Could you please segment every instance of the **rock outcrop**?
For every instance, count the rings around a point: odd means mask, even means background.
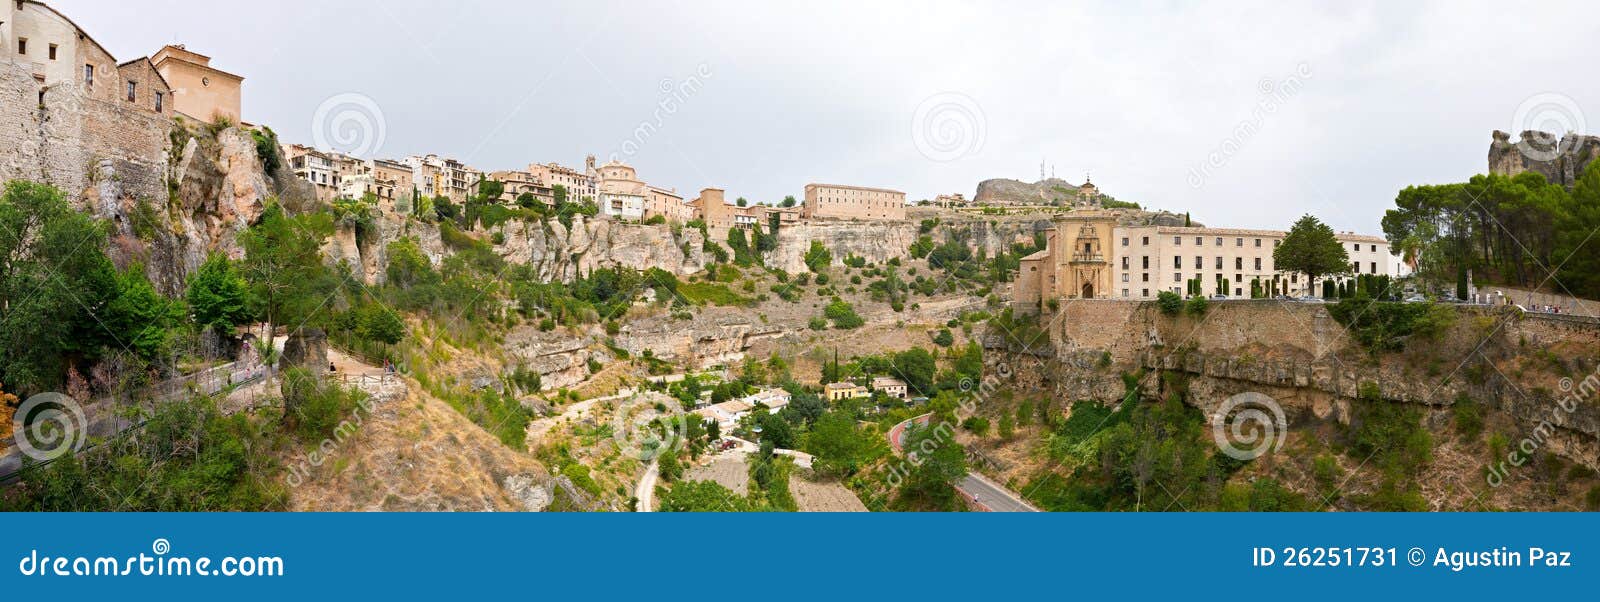
[[[1061,399],[1092,399],[1116,404],[1125,390],[1121,375],[1139,370],[1176,372],[1187,375],[1188,401],[1209,413],[1235,393],[1258,392],[1274,398],[1290,415],[1291,428],[1302,418],[1344,419],[1363,386],[1376,388],[1383,401],[1446,408],[1465,396],[1507,413],[1528,432],[1538,433],[1545,448],[1592,468],[1600,468],[1600,400],[1591,389],[1586,399],[1572,392],[1587,375],[1597,374],[1600,322],[1572,317],[1522,316],[1511,310],[1461,309],[1452,328],[1434,339],[1411,345],[1405,353],[1372,356],[1319,304],[1285,304],[1274,301],[1242,301],[1217,304],[1204,319],[1163,316],[1152,303],[1098,301],[1066,304],[1059,315],[1047,318],[1049,344],[1024,348],[1013,339],[992,334],[984,339],[985,346],[1003,351],[1004,371],[1032,380]],[[1143,379],[1143,394],[1151,398],[1162,396],[1163,378]],[[1550,374],[1551,360],[1529,350],[1560,350],[1561,368]],[[1460,368],[1436,367],[1440,357]]]
[[[1488,167],[1491,173],[1512,176],[1528,171],[1540,173],[1550,182],[1572,188],[1589,163],[1600,156],[1600,137],[1568,133],[1558,139],[1554,134],[1532,130],[1521,132],[1519,141],[1512,143],[1508,133],[1497,130],[1492,133],[1492,140],[1488,155]]]
[[[1055,201],[1070,202],[1078,194],[1078,187],[1058,178],[1050,178],[1031,183],[1005,178],[999,178],[980,181],[973,199],[973,203],[1001,205],[1032,205],[1049,204]]]

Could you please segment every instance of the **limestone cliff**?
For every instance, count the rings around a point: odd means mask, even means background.
[[[1562,405],[1575,383],[1595,373],[1600,363],[1600,322],[1576,317],[1522,315],[1510,309],[1461,309],[1452,327],[1434,339],[1413,341],[1404,352],[1372,356],[1319,304],[1287,304],[1274,301],[1243,301],[1218,304],[1202,319],[1163,316],[1152,303],[1093,301],[1064,304],[1058,315],[1048,318],[1048,342],[1026,348],[1002,332],[992,332],[984,344],[1000,351],[1007,372],[1043,376],[1041,384],[1062,399],[1092,399],[1116,403],[1124,389],[1121,374],[1139,369],[1181,372],[1189,376],[1190,402],[1210,413],[1232,394],[1250,391],[1271,395],[1290,414],[1289,426],[1295,429],[1298,420],[1349,419],[1349,405],[1364,384],[1376,385],[1384,400],[1446,409],[1464,395],[1512,416],[1526,432],[1539,432],[1544,448],[1592,468],[1600,468],[1600,400],[1591,392],[1567,409]],[[1143,380],[1146,395],[1161,396],[1162,379]]]
[[[1600,137],[1570,133],[1564,135],[1558,140],[1554,134],[1533,130],[1521,132],[1519,142],[1510,142],[1508,133],[1496,130],[1492,134],[1492,140],[1488,155],[1488,167],[1491,173],[1509,176],[1531,171],[1544,175],[1548,181],[1571,188],[1591,161],[1600,156]]]
[[[1077,196],[1078,187],[1058,178],[1050,178],[1031,183],[1005,178],[998,178],[980,181],[974,196],[974,203],[995,204],[1026,204],[1030,205],[1049,204],[1054,201],[1069,201]]]

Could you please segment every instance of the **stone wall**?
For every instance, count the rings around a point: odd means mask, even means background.
[[[99,217],[115,219],[114,204],[106,197],[145,198],[163,206],[167,200],[166,165],[171,119],[141,104],[90,97],[74,85],[58,85],[42,88],[21,65],[0,62],[0,141],[0,180],[26,179],[54,184]],[[92,196],[103,200],[98,204],[84,202]]]

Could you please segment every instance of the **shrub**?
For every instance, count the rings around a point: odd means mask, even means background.
[[[1176,316],[1183,307],[1183,300],[1178,294],[1170,291],[1161,291],[1157,297],[1157,304],[1160,310],[1164,315],[1171,316]]]
[[[1202,296],[1193,296],[1185,303],[1185,312],[1192,317],[1201,317],[1207,312],[1209,304],[1208,300]]]
[[[824,308],[824,316],[833,322],[834,327],[838,329],[853,329],[864,325],[864,320],[859,316],[848,302],[836,298]]]

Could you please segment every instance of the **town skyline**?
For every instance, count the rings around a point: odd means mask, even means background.
[[[1593,36],[1540,34],[1570,27],[1560,10],[1542,10],[1515,24],[1494,18],[1492,5],[1321,10],[1185,8],[1136,19],[1113,8],[1017,6],[990,17],[979,6],[952,6],[940,11],[864,8],[829,34],[824,8],[733,11],[731,6],[634,7],[558,5],[539,9],[466,5],[443,14],[406,5],[301,4],[257,12],[259,28],[215,28],[204,14],[68,0],[60,5],[120,56],[135,56],[175,41],[216,57],[223,68],[246,74],[246,121],[271,124],[286,141],[310,142],[309,127],[320,101],[353,91],[375,99],[388,119],[383,158],[438,152],[493,171],[553,160],[570,166],[592,153],[607,161],[652,114],[663,81],[681,82],[705,67],[704,86],[625,161],[680,193],[714,185],[754,201],[773,202],[813,181],[841,181],[906,190],[911,200],[958,192],[969,195],[980,180],[1002,177],[1033,181],[1041,158],[1074,184],[1090,171],[1103,189],[1116,197],[1240,226],[1280,228],[1304,211],[1322,213],[1338,229],[1371,232],[1400,187],[1418,181],[1450,181],[1484,171],[1481,151],[1491,129],[1515,132],[1519,105],[1538,92],[1555,90],[1579,109],[1593,109],[1597,84],[1573,80]],[[919,152],[910,128],[920,103],[947,91],[970,97],[982,113],[983,144],[951,161],[935,161]],[[1224,143],[1260,100],[1259,83],[1285,80],[1303,66],[1310,70],[1303,87],[1198,188],[1191,172]],[[1432,61],[1429,40],[1475,36],[1485,41],[1472,60]],[[1219,43],[1209,33],[1245,11],[1279,25]],[[1081,24],[1064,33],[1026,24],[1037,13],[1037,22]],[[1462,101],[1438,108],[1420,100],[1438,94]],[[1321,160],[1297,159],[1295,149],[1318,148]],[[1429,77],[1419,79],[1408,65],[1429,64]],[[1539,44],[1499,43],[1495,40],[1542,39]],[[764,48],[734,55],[729,48]]]

